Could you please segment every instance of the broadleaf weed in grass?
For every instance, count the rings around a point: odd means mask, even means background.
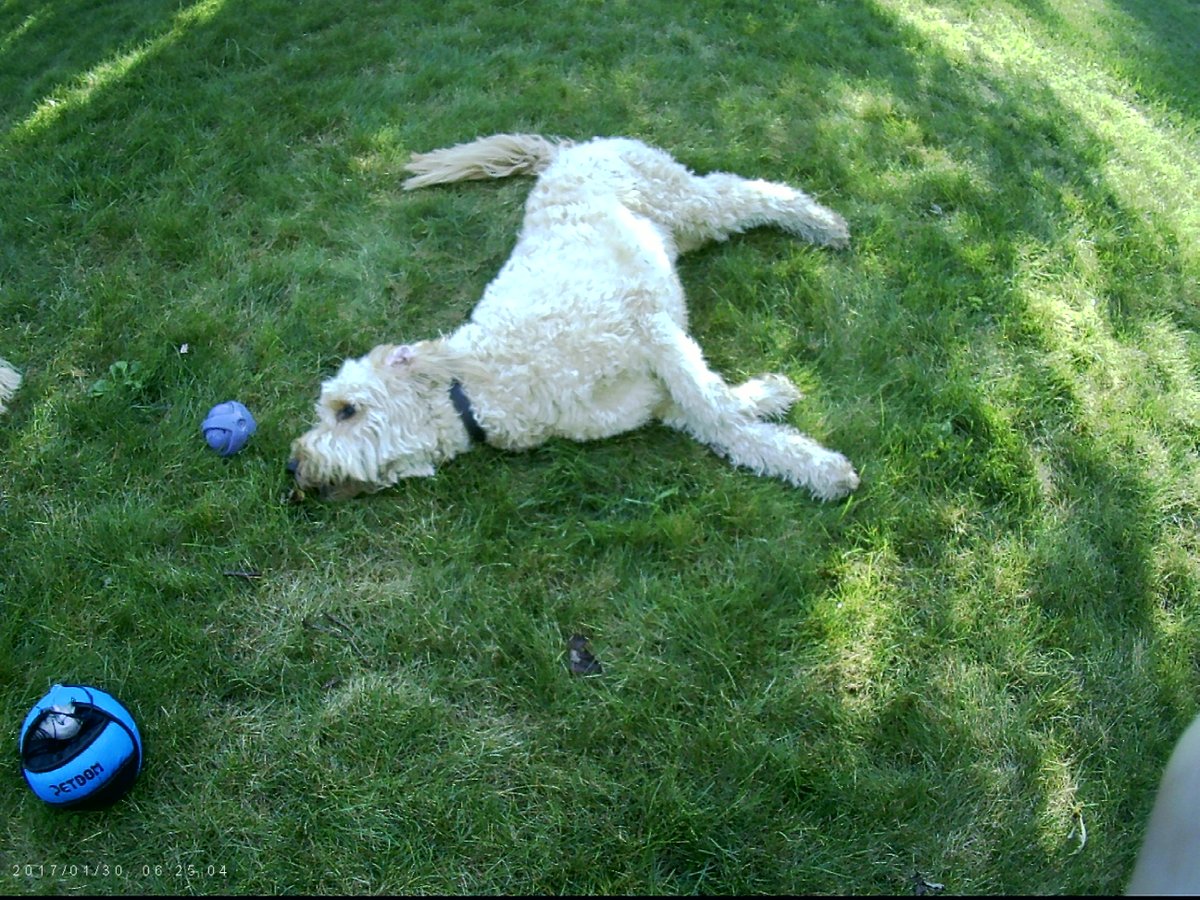
[[[94,382],[89,390],[89,394],[94,397],[101,397],[117,393],[124,393],[130,396],[138,396],[146,386],[145,376],[142,371],[142,364],[138,361],[118,360],[110,365],[107,375]]]

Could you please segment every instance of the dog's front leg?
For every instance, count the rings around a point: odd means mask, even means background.
[[[685,431],[733,463],[761,474],[774,476],[811,491],[817,499],[836,500],[858,487],[859,479],[852,465],[843,455],[826,448],[790,426],[759,422],[746,400],[706,365],[700,347],[665,313],[653,316],[645,334],[653,349],[652,367],[669,392],[672,402],[661,418],[667,425]]]

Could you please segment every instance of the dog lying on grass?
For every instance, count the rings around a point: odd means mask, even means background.
[[[685,297],[673,263],[680,254],[755,226],[774,225],[819,245],[845,248],[850,238],[844,219],[794,187],[720,172],[698,177],[663,152],[631,139],[596,139],[584,143],[556,142],[534,135],[498,135],[412,157],[406,189],[483,178],[537,173],[517,245],[463,326],[451,334],[431,340],[377,346],[364,357],[345,361],[336,375],[323,384],[316,407],[317,425],[294,442],[288,467],[300,493],[311,489],[330,500],[381,489],[407,477],[434,475],[436,466],[480,442],[511,450],[531,448],[555,436],[584,441],[616,435],[656,420],[690,435],[736,465],[804,487],[821,500],[837,500],[860,482],[849,460],[789,426],[765,421],[783,415],[801,394],[786,376],[769,373],[732,387],[707,367],[698,344],[688,335]]]

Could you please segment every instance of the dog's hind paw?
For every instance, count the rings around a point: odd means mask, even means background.
[[[798,388],[785,375],[770,373],[751,379],[732,389],[733,393],[745,407],[747,412],[756,419],[774,418],[783,415],[803,396]]]
[[[856,489],[860,483],[859,477],[849,460],[839,453],[829,452],[828,457],[819,462],[812,474],[809,487],[816,499],[827,502],[840,499]]]
[[[843,217],[831,210],[826,210],[827,216],[821,224],[821,232],[815,241],[834,249],[846,249],[850,243],[850,233],[848,225]]]

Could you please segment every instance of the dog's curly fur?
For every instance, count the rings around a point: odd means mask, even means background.
[[[700,348],[687,333],[687,310],[674,262],[680,253],[758,225],[775,225],[818,244],[844,248],[850,239],[844,219],[791,186],[721,173],[696,176],[665,153],[632,139],[597,139],[578,144],[530,135],[498,135],[411,158],[407,188],[514,174],[540,175],[527,200],[523,228],[512,254],[462,327],[447,336],[411,344],[378,346],[362,358],[348,360],[321,389],[315,427],[294,442],[289,466],[299,487],[335,499],[385,487],[405,477],[433,475],[436,466],[471,447],[470,433],[448,390],[460,382],[490,445],[512,449],[530,448],[554,436],[586,441],[625,432],[655,419],[691,435],[737,465],[802,486],[824,501],[839,498],[858,486],[858,477],[847,459],[788,426],[762,421],[783,414],[801,395],[785,375],[765,375],[732,387],[706,366]]]

